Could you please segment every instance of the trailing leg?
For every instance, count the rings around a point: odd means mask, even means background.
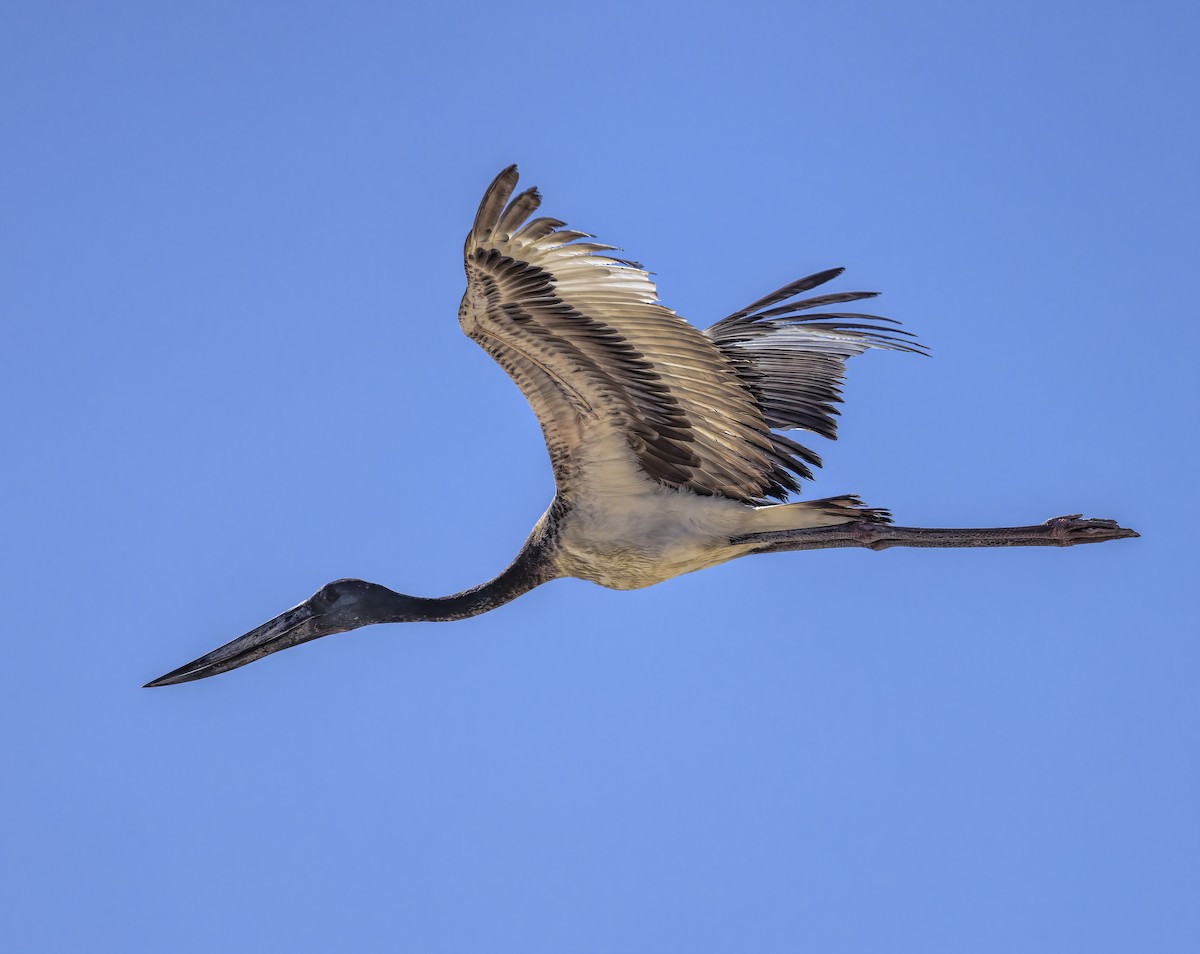
[[[1084,518],[1079,514],[1052,518],[1039,525],[1003,528],[953,529],[900,527],[864,521],[858,521],[832,526],[747,534],[729,541],[734,545],[756,544],[753,553],[764,553],[827,548],[856,547],[881,550],[891,547],[918,547],[941,548],[1040,546],[1071,546],[1140,536],[1137,532],[1121,527],[1113,520]]]

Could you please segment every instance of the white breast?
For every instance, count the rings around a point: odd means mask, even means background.
[[[581,446],[580,458],[571,487],[571,508],[558,528],[559,566],[563,573],[619,590],[644,587],[687,572],[719,564],[742,554],[746,549],[728,547],[728,540],[744,530],[748,516],[756,509],[726,498],[700,495],[689,490],[669,488],[645,476],[636,465],[633,455],[623,437],[612,433],[590,436]]]

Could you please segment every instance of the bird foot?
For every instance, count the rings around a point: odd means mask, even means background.
[[[1044,526],[1050,527],[1057,542],[1062,546],[1070,546],[1084,543],[1101,542],[1125,538],[1135,538],[1141,536],[1136,531],[1122,527],[1114,520],[1099,518],[1083,518],[1082,513],[1052,518],[1044,522]]]

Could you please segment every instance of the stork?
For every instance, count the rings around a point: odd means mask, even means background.
[[[845,360],[870,349],[922,353],[925,349],[890,319],[840,309],[875,292],[839,292],[799,298],[842,273],[839,267],[801,278],[700,330],[660,303],[655,286],[641,266],[553,217],[532,217],[541,203],[536,188],[512,197],[519,175],[512,165],[496,176],[482,199],[464,246],[467,285],[459,310],[459,324],[513,379],[533,408],[544,434],[556,486],[555,496],[510,565],[491,581],[443,598],[412,597],[364,580],[342,579],[327,584],[306,600],[250,632],[146,684],[152,687],[189,682],[224,672],[316,638],[376,623],[457,620],[487,612],[552,579],[571,576],[616,589],[635,589],[751,554],[829,548],[1070,546],[1139,536],[1111,520],[1068,515],[1030,526],[976,529],[930,529],[893,526],[888,511],[867,506],[854,494],[786,503],[821,460],[814,452],[777,432],[800,429],[833,438]]]

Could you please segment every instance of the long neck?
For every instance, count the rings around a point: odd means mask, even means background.
[[[526,543],[511,564],[493,579],[477,586],[449,596],[435,598],[413,597],[402,597],[403,603],[397,608],[405,621],[421,620],[433,622],[458,620],[482,614],[507,603],[537,586],[558,576],[543,544],[531,540]]]

